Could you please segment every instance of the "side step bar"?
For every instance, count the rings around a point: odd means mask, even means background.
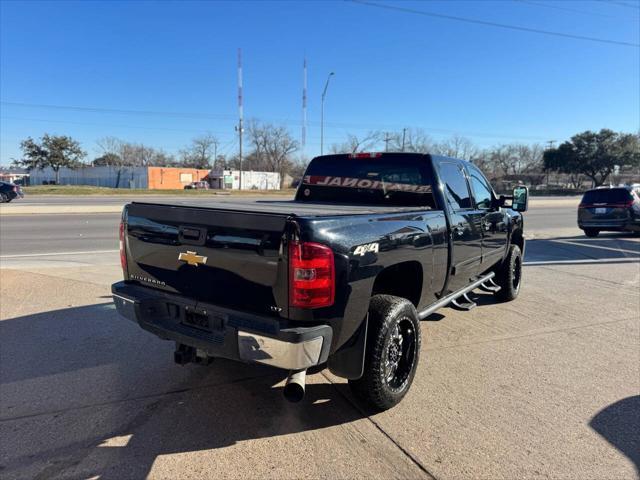
[[[469,311],[477,306],[475,302],[468,297],[468,292],[460,297],[454,298],[456,299],[451,300],[451,305],[452,305],[461,310]],[[458,300],[464,300],[463,302]]]
[[[501,290],[501,287],[495,283],[493,279],[489,279],[485,284],[480,285],[480,288],[484,291],[492,293],[495,293]]]
[[[420,320],[421,320],[427,317],[439,309],[444,307],[458,298],[466,295],[473,290],[492,279],[495,275],[495,272],[491,272],[477,280],[460,290],[442,298],[417,314]]]

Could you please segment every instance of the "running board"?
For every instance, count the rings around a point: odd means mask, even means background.
[[[495,293],[499,292],[501,289],[501,287],[495,283],[494,279],[489,279],[488,281],[479,286],[479,288],[486,292]]]
[[[442,298],[429,306],[417,314],[420,320],[424,319],[436,311],[446,306],[454,300],[460,297],[462,297],[495,277],[495,272],[491,272],[468,285],[462,289]]]
[[[455,299],[451,300],[451,305],[452,305],[461,310],[469,311],[477,306],[475,302],[469,298],[467,293]],[[465,300],[464,302],[458,301],[461,299]]]

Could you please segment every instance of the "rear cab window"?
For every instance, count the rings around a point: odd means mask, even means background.
[[[599,189],[587,191],[583,197],[581,203],[586,205],[601,204],[608,204],[625,203],[633,199],[631,193],[626,188],[613,188],[609,189]]]
[[[416,206],[435,209],[436,205],[433,193],[432,180],[429,165],[424,156],[420,155],[413,156],[388,154],[357,155],[338,155],[318,157],[309,164],[296,195],[296,201],[310,201],[324,203],[403,206]]]

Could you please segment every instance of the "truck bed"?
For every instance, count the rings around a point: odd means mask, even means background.
[[[430,207],[420,207],[365,205],[342,204],[311,202],[303,202],[291,200],[273,200],[247,199],[242,201],[221,199],[214,199],[202,201],[198,200],[172,200],[168,198],[166,201],[150,202],[132,202],[136,204],[146,204],[213,209],[220,210],[257,213],[264,213],[282,215],[311,216],[321,217],[347,215],[397,213],[428,210]]]

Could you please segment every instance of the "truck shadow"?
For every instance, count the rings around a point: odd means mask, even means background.
[[[320,375],[310,376],[306,398],[300,404],[290,404],[282,396],[283,371],[267,367],[217,360],[210,366],[178,366],[172,363],[173,344],[158,339],[118,316],[109,302],[30,315],[0,321],[0,344],[3,354],[1,373],[0,425],[4,439],[11,432],[12,442],[3,442],[2,478],[90,478],[145,478],[158,458],[168,454],[215,450],[247,440],[268,438],[298,433],[313,437],[315,431],[355,421],[363,416],[347,399],[346,385],[331,385]],[[214,468],[223,468],[215,452],[210,452],[206,463]]]
[[[631,396],[614,403],[603,409],[592,418],[589,425],[594,430],[629,459],[634,464],[638,476],[640,476],[640,396]]]

